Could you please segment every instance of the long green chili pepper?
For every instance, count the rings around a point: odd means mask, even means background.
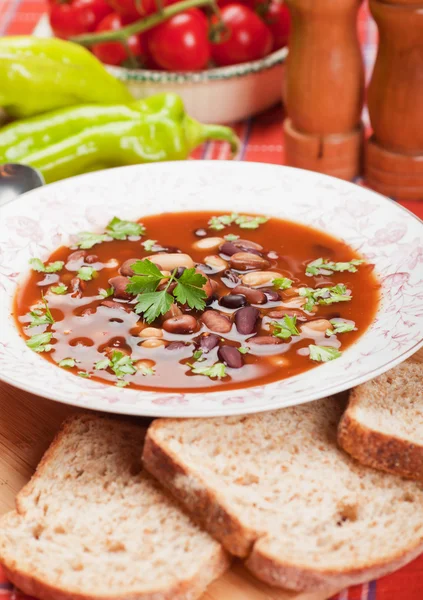
[[[29,36],[0,37],[0,106],[12,117],[22,118],[63,107],[82,103],[121,104],[130,102],[134,99],[123,83],[116,80],[90,52],[77,44],[57,39],[40,39]]]
[[[228,141],[234,154],[238,147],[238,139],[233,130],[225,126],[201,124],[187,115],[180,97],[174,94],[162,94],[126,105],[102,106],[85,105],[62,109],[25,120],[12,123],[0,130],[0,162],[17,162],[35,167],[42,172],[47,183],[96,169],[140,163],[186,159],[194,148],[209,139]]]

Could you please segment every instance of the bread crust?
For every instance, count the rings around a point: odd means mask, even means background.
[[[337,437],[339,445],[348,453],[364,465],[413,480],[423,481],[423,446],[414,444],[406,440],[372,429],[354,418],[354,406],[357,401],[357,392],[352,390],[350,403],[339,424]]]
[[[160,427],[160,419],[150,426],[145,441],[142,458],[145,468],[185,506],[193,519],[216,539],[221,542],[228,551],[235,556],[245,558],[250,552],[253,545],[259,534],[254,529],[246,529],[235,516],[226,509],[224,497],[219,497],[218,492],[211,492],[199,473],[196,472],[195,485],[190,485],[191,472],[178,459],[177,455],[169,449],[165,452],[157,442],[154,437],[155,430]],[[166,424],[170,424],[171,420],[166,420]]]

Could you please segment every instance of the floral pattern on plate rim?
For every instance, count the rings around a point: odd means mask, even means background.
[[[380,195],[346,182],[318,174],[285,167],[255,163],[189,161],[128,167],[84,175],[35,190],[0,209],[0,378],[17,387],[48,398],[83,407],[126,414],[160,416],[205,416],[250,413],[303,403],[343,390],[371,378],[400,362],[423,346],[423,223],[415,216]],[[28,259],[37,255],[44,259],[58,246],[68,244],[71,235],[83,230],[101,231],[117,211],[121,218],[134,219],[161,211],[197,210],[201,196],[201,209],[262,213],[297,221],[325,230],[348,243],[374,264],[382,285],[382,300],[375,321],[364,335],[338,359],[301,375],[269,384],[233,391],[189,394],[121,389],[76,377],[52,365],[26,347],[15,326],[11,313],[13,297],[20,278],[28,273]]]

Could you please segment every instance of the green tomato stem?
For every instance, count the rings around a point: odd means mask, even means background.
[[[118,30],[107,31],[98,33],[86,34],[70,37],[69,41],[85,46],[91,46],[95,44],[103,42],[118,41],[125,42],[130,36],[144,32],[158,25],[171,17],[194,7],[209,6],[213,6],[215,0],[182,0],[182,1],[164,8],[162,11],[152,14]]]

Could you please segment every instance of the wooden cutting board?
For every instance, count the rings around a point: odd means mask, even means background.
[[[42,455],[50,443],[64,418],[71,414],[80,410],[25,393],[0,382],[0,514],[14,508],[14,497],[31,476]],[[201,600],[326,600],[339,590],[333,590],[326,593],[295,593],[270,587],[254,579],[238,562],[225,575],[211,585]],[[423,349],[413,357],[423,363]]]

